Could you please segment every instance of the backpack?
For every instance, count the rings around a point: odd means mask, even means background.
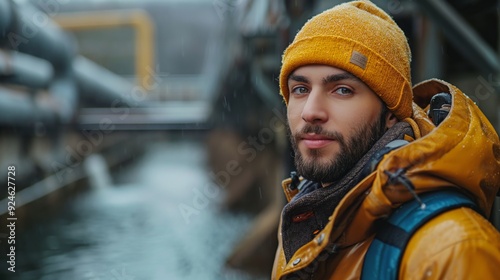
[[[414,233],[423,225],[428,221],[442,213],[454,209],[462,207],[468,207],[480,213],[481,211],[472,199],[465,195],[455,190],[445,190],[437,191],[416,195],[410,182],[403,182],[403,185],[407,186],[408,190],[414,195],[416,199],[405,203],[393,212],[383,223],[380,227],[365,256],[362,270],[361,279],[368,280],[374,280],[381,279],[385,280],[398,279],[400,263],[407,244]],[[437,127],[447,116],[452,102],[451,94],[442,92],[433,96],[430,101],[430,108],[428,112],[428,116]],[[382,158],[384,154],[406,144],[401,140],[397,140],[390,143],[376,155],[372,161],[369,172],[373,170]]]
[[[465,195],[454,190],[440,190],[419,195],[421,202],[414,200],[405,203],[397,209],[384,221],[369,248],[365,256],[362,271],[361,279],[367,279],[372,280],[381,279],[385,280],[398,279],[399,270],[400,264],[405,248],[411,237],[418,229],[428,221],[440,214],[450,210],[462,207],[469,207],[476,211],[481,212],[472,199]]]

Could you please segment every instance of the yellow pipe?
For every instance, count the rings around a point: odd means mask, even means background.
[[[54,17],[53,20],[64,29],[73,31],[94,29],[111,28],[129,26],[133,28],[135,33],[135,68],[138,84],[143,87],[146,91],[151,89],[148,82],[153,78],[154,72],[153,62],[154,58],[154,26],[148,14],[142,10],[119,10],[121,11],[91,12],[82,12],[62,14]]]

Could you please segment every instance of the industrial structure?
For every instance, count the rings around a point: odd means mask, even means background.
[[[302,24],[312,15],[344,1],[262,1],[258,0],[238,1],[220,0],[208,1],[91,1],[43,0],[21,1],[3,0],[0,4],[0,167],[6,183],[8,166],[16,166],[15,205],[19,231],[28,230],[50,213],[58,212],[73,192],[87,191],[98,172],[112,173],[138,158],[150,144],[174,139],[181,142],[185,136],[202,139],[208,175],[225,195],[218,203],[222,208],[235,213],[242,211],[252,216],[247,230],[241,233],[238,243],[224,258],[224,265],[260,276],[269,274],[274,254],[279,216],[284,203],[279,183],[293,168],[286,136],[284,105],[278,93],[277,77],[279,73],[281,54]],[[392,15],[408,37],[413,54],[413,83],[435,76],[455,84],[477,102],[496,129],[500,131],[499,89],[500,85],[500,8],[498,1],[482,0],[447,1],[443,0],[373,0]],[[3,224],[8,216],[8,192],[3,190],[0,194],[0,215]],[[243,171],[225,177],[230,162]],[[495,213],[492,220],[500,229],[500,212]]]

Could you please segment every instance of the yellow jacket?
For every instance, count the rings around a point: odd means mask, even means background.
[[[384,170],[392,171],[407,167],[406,177],[411,180],[418,194],[444,188],[458,188],[474,197],[480,208],[489,215],[495,196],[500,188],[500,141],[493,127],[472,100],[451,84],[433,79],[414,86],[413,118],[404,120],[412,126],[416,139],[410,143],[385,155],[374,172],[362,180],[344,197],[331,215],[327,224],[312,240],[297,250],[287,264],[282,247],[281,230],[278,235],[279,242],[271,279],[360,279],[365,254],[373,238],[375,221],[388,216],[396,207],[414,198],[403,185],[389,185]],[[500,275],[500,234],[485,218],[469,208],[459,208],[439,215],[419,229],[410,240],[404,253],[399,273],[399,279],[498,279]],[[452,95],[452,106],[448,116],[437,128],[432,124],[425,113],[432,95],[445,91]],[[292,180],[288,179],[282,183],[289,202],[297,192],[288,188]]]

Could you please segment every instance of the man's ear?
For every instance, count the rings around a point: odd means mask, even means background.
[[[386,122],[386,130],[390,128],[395,124],[399,121],[398,120],[394,114],[390,111],[389,110],[386,114],[385,118]]]

